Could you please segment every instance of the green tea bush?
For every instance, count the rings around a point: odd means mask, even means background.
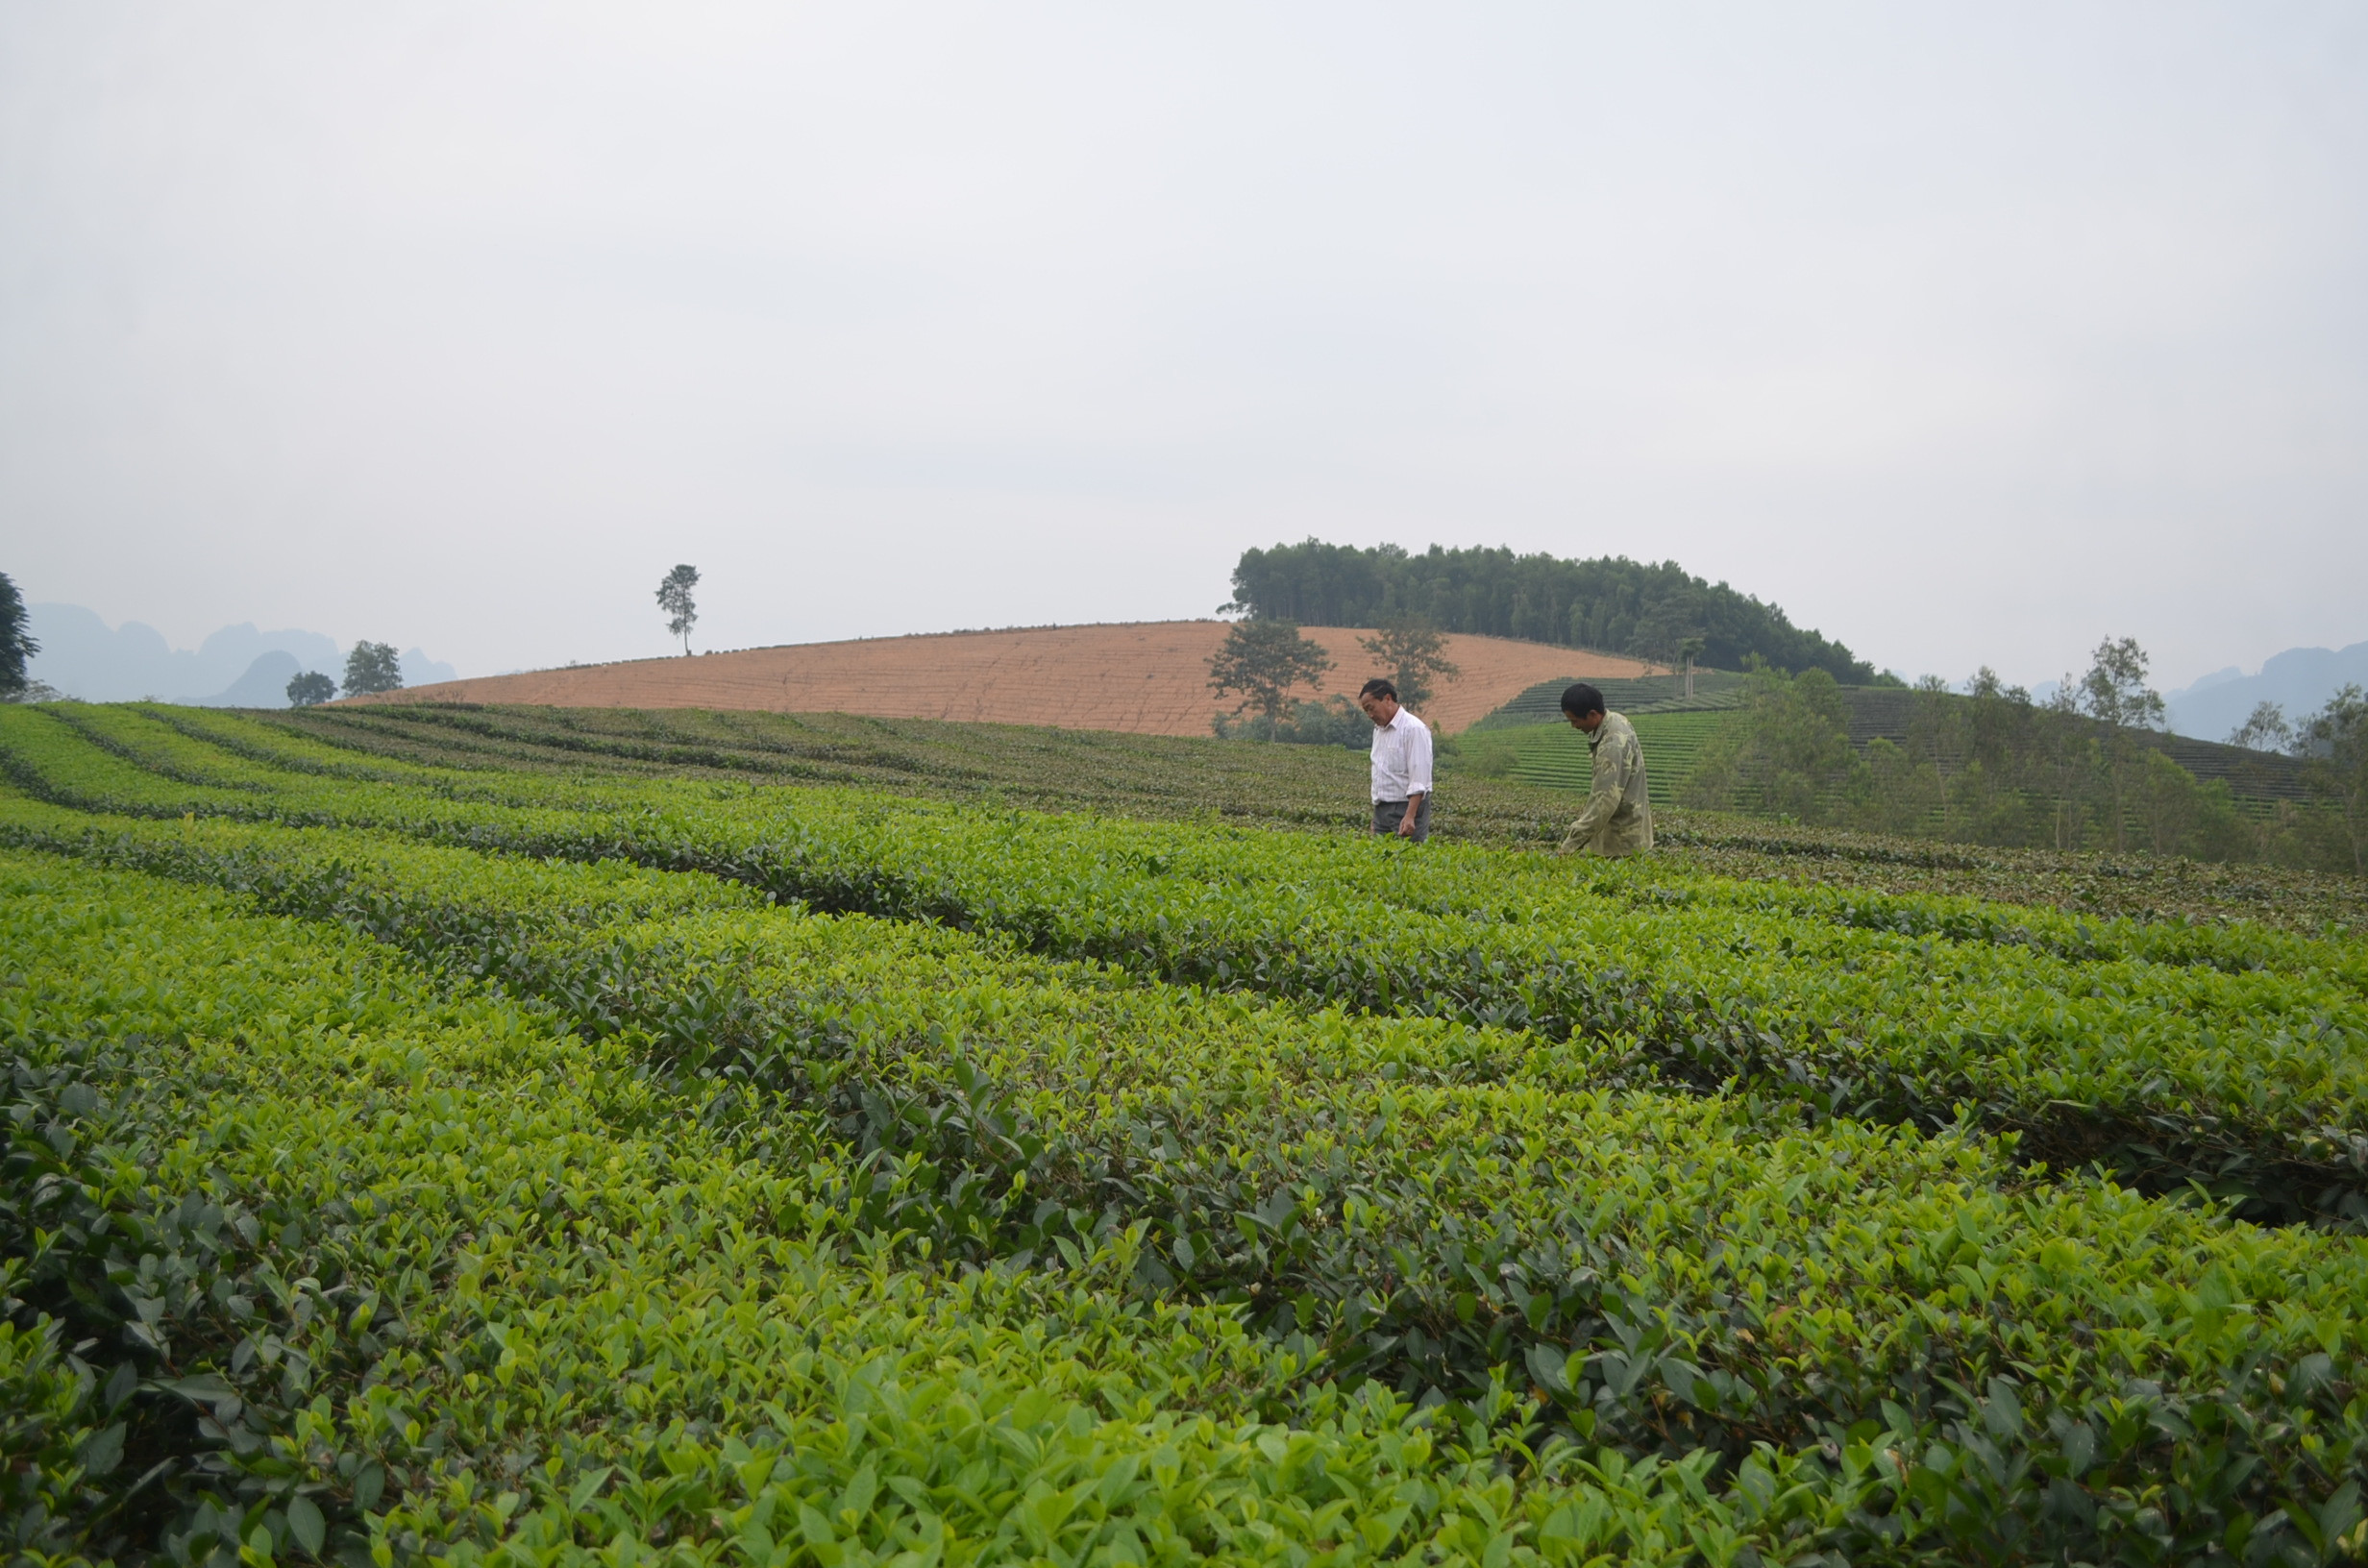
[[[2356,945],[2257,930],[2107,922],[1951,900],[1725,884],[1626,866],[1587,870],[1443,845],[1420,855],[1374,854],[1367,845],[1248,831],[969,813],[823,791],[752,793],[670,783],[512,781],[542,808],[257,771],[241,784],[280,791],[271,807],[216,799],[22,722],[0,734],[21,772],[54,779],[45,796],[65,804],[379,825],[433,841],[579,860],[615,858],[736,879],[777,899],[1006,933],[1042,953],[1111,962],[1154,978],[1385,1012],[1424,1013],[1561,1038],[1634,1039],[1672,1081],[1791,1094],[1825,1114],[1944,1126],[1970,1113],[2058,1168],[2098,1163],[2156,1191],[2201,1183],[2264,1218],[2356,1225],[2368,1214],[2368,1147],[2358,1044],[2368,1027],[2368,963]],[[152,750],[195,743],[150,719],[117,716]],[[253,765],[216,752],[212,777]]]
[[[1709,1454],[1674,1461],[1524,1440],[1523,1403],[1507,1393],[1459,1426],[1387,1395],[1306,1385],[1295,1358],[1245,1332],[1232,1310],[1149,1301],[1124,1289],[1124,1244],[1063,1269],[947,1272],[912,1244],[863,1227],[844,1204],[843,1155],[787,1106],[770,1111],[770,1159],[752,1160],[680,1110],[635,1066],[632,1042],[555,1032],[547,1013],[416,971],[337,926],[234,914],[219,895],[29,855],[0,855],[11,977],[0,1030],[14,1073],[17,1139],[42,1144],[45,1179],[10,1188],[73,1228],[7,1229],[8,1523],[28,1560],[98,1553],[186,1562],[613,1560],[620,1554],[692,1561],[1013,1560],[1567,1562],[1789,1559],[1883,1510],[1890,1483],[1863,1443],[1838,1461],[1765,1454],[1718,1482]],[[70,1354],[33,1299],[44,1290],[73,1319]],[[80,1269],[79,1290],[44,1283]]]
[[[1584,1087],[1619,1058],[1527,1060],[1511,1040],[1444,1023],[1288,1013],[1118,984],[1108,972],[1042,965],[941,930],[785,917],[730,904],[747,895],[707,879],[482,858],[352,834],[116,824],[65,847],[240,888],[276,908],[341,921],[555,1007],[590,1038],[634,1041],[704,1126],[731,1129],[778,1099],[808,1108],[859,1157],[841,1189],[852,1224],[924,1238],[929,1255],[992,1267],[1085,1262],[1123,1247],[1135,1293],[1232,1304],[1305,1364],[1485,1408],[1510,1369],[1561,1430],[1628,1456],[1714,1454],[1736,1475],[1760,1453],[1797,1462],[1881,1437],[1921,1459],[1891,1528],[1989,1544],[2086,1541],[2133,1528],[2144,1509],[2114,1503],[2164,1470],[2186,1476],[2176,1527],[2223,1534],[2286,1498],[2337,1490],[2359,1463],[2353,1398],[2363,1306],[2357,1243],[2268,1233],[2097,1187],[2025,1190],[2010,1162],[1978,1141],[1838,1124],[1788,1128],[1788,1107]],[[694,912],[662,890],[680,883],[724,898]]]
[[[1306,836],[955,810],[841,791],[426,768],[292,751],[251,721],[81,709],[0,712],[0,839],[23,848],[0,1013],[15,1060],[7,1385],[23,1389],[10,1527],[28,1551],[291,1555],[372,1542],[393,1555],[555,1554],[617,1536],[696,1555],[1470,1555],[2282,1561],[2357,1554],[2365,1242],[2232,1221],[2227,1210],[2342,1222],[2357,1192],[2363,957],[2356,944],[2248,928],[2097,921],[1948,898],[1730,882],[1655,866],[1582,867],[1435,845],[1423,855]],[[756,1494],[834,1442],[772,1411],[876,1409],[852,1351],[805,1383],[799,1357],[913,1343],[883,1404],[915,1425],[897,1488],[859,1440],[789,1507]],[[1076,1339],[1095,1372],[1048,1371],[1029,1334]],[[1170,1448],[1157,1518],[1119,1507]],[[1270,1484],[1310,1433],[1326,1481]],[[2063,1168],[2093,1157],[2158,1188],[2152,1197]],[[546,1199],[594,1172],[606,1208]],[[309,1369],[291,1386],[249,1315]],[[1045,1436],[994,1469],[1011,1419]],[[502,1338],[530,1305],[543,1338]]]

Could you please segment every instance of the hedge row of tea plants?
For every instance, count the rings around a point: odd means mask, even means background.
[[[762,1160],[680,1107],[643,1067],[647,1041],[560,1028],[551,1012],[421,969],[337,925],[246,915],[222,894],[24,853],[0,853],[10,1141],[0,1235],[3,1516],[18,1561],[706,1563],[1793,1561],[1883,1513],[1897,1488],[1878,1449],[1856,1444],[1836,1462],[1769,1453],[1721,1478],[1708,1453],[1675,1462],[1542,1439],[1510,1394],[1456,1424],[1370,1387],[1324,1386],[1224,1307],[1168,1303],[1127,1288],[1124,1244],[1058,1269],[948,1270],[850,1202],[851,1155],[789,1104],[767,1110]],[[2263,1534],[2300,1561],[2350,1516],[2323,1511]]]
[[[2368,1038],[2368,961],[2357,944],[2252,929],[2100,921],[1943,899],[1731,884],[1648,867],[1589,867],[1441,845],[1417,855],[1295,834],[962,811],[828,790],[738,790],[675,781],[506,779],[499,789],[405,788],[294,772],[205,745],[183,727],[119,710],[91,710],[69,725],[34,714],[0,732],[18,782],[64,804],[383,826],[431,840],[579,860],[613,858],[732,878],[783,901],[1001,932],[1050,956],[1098,959],[1150,977],[1386,1013],[1427,1014],[1564,1038],[1636,1044],[1674,1082],[1791,1094],[1828,1115],[1942,1127],[1968,1114],[2060,1169],[2097,1162],[2156,1191],[2200,1183],[2264,1218],[2356,1225],[2368,1210],[2368,1136],[2361,1046]]]
[[[2318,942],[2268,930],[2116,919],[2092,922],[2048,910],[2002,906],[1962,898],[1901,898],[1831,888],[1739,883],[1682,872],[1665,876],[1652,862],[1608,867],[1458,852],[1399,859],[1374,856],[1335,841],[1291,836],[1191,833],[1157,837],[1137,853],[1199,879],[1317,879],[1326,890],[1407,904],[1433,913],[1516,919],[1550,917],[1557,902],[1610,897],[1659,904],[1716,902],[1916,936],[2013,944],[2078,961],[2133,958],[2172,965],[2201,964],[2232,971],[2321,968],[2368,992],[2368,960],[2354,943]],[[652,785],[636,780],[579,781],[429,767],[355,754],[251,719],[208,710],[75,706],[4,716],[0,735],[36,773],[87,803],[118,800],[111,809],[172,813],[222,799],[160,788],[154,775],[287,798],[302,809],[365,813],[385,808],[382,794],[323,791],[307,773],[424,786],[439,796],[561,810],[658,811],[700,799],[752,800],[771,792]],[[1239,864],[1242,844],[1284,847],[1285,862],[1252,870]],[[910,801],[821,790],[798,797],[895,808]],[[73,743],[79,738],[133,765],[114,767]],[[1042,824],[1065,820],[998,813],[993,821]],[[1297,858],[1320,848],[1334,853],[1312,869]]]
[[[477,856],[358,832],[93,821],[22,802],[7,818],[17,840],[234,889],[269,908],[345,924],[554,1010],[589,1041],[625,1041],[683,1115],[754,1159],[775,1160],[781,1116],[808,1116],[849,1150],[840,1205],[869,1234],[909,1233],[925,1257],[998,1270],[1123,1257],[1116,1286],[1132,1301],[1226,1306],[1325,1378],[1380,1381],[1486,1412],[1528,1384],[1542,1423],[1622,1459],[1714,1458],[1735,1481],[1777,1469],[1848,1491],[1853,1451],[1893,1454],[1895,1491],[1827,1536],[1855,1552],[2211,1551],[2303,1507],[2314,1528],[2342,1524],[2362,1452],[2356,1375],[2368,1292],[2360,1244],[2296,1231],[2275,1234],[2085,1182],[2032,1191],[1982,1139],[1799,1121],[1796,1106],[1606,1087],[1636,1063],[1433,1019],[1363,1018],[1124,983],[1108,969],[1048,964],[951,931],[762,910],[745,888],[709,877]],[[2277,1526],[2260,1550],[2307,1539]]]

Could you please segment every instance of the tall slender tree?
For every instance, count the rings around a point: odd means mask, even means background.
[[[698,618],[692,592],[701,580],[697,567],[687,564],[678,564],[661,580],[655,595],[658,607],[669,615],[668,631],[682,639],[684,654],[689,655],[688,636]]]
[[[1681,640],[1677,652],[1683,664],[1683,697],[1690,701],[1695,697],[1694,678],[1696,666],[1707,647],[1707,637],[1693,634]]]
[[[29,684],[28,660],[39,650],[39,644],[30,635],[27,609],[13,581],[6,573],[0,573],[0,698],[12,697],[26,690]]]
[[[2138,733],[2159,727],[2165,717],[2164,699],[2148,686],[2149,658],[2134,638],[2101,641],[2078,688],[2078,702],[2083,711],[2108,727],[2102,739],[2111,795],[2111,839],[2116,851],[2125,847],[2126,801],[2146,749]]]

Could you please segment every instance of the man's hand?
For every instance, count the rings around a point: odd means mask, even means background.
[[[1395,831],[1398,837],[1413,838],[1418,828],[1419,811],[1424,797],[1417,794],[1408,800],[1406,810]]]

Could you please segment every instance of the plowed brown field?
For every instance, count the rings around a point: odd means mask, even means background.
[[[1208,662],[1227,634],[1223,622],[1189,621],[952,633],[780,647],[544,671],[436,683],[352,700],[358,702],[446,701],[650,708],[701,707],[1001,723],[1170,735],[1207,735],[1220,703],[1207,688]],[[1550,679],[1634,676],[1649,671],[1636,660],[1493,637],[1449,635],[1446,650],[1462,674],[1431,701],[1421,716],[1444,733],[1467,726],[1529,686]],[[1334,660],[1322,693],[1351,696],[1376,670],[1355,628],[1304,627]]]

